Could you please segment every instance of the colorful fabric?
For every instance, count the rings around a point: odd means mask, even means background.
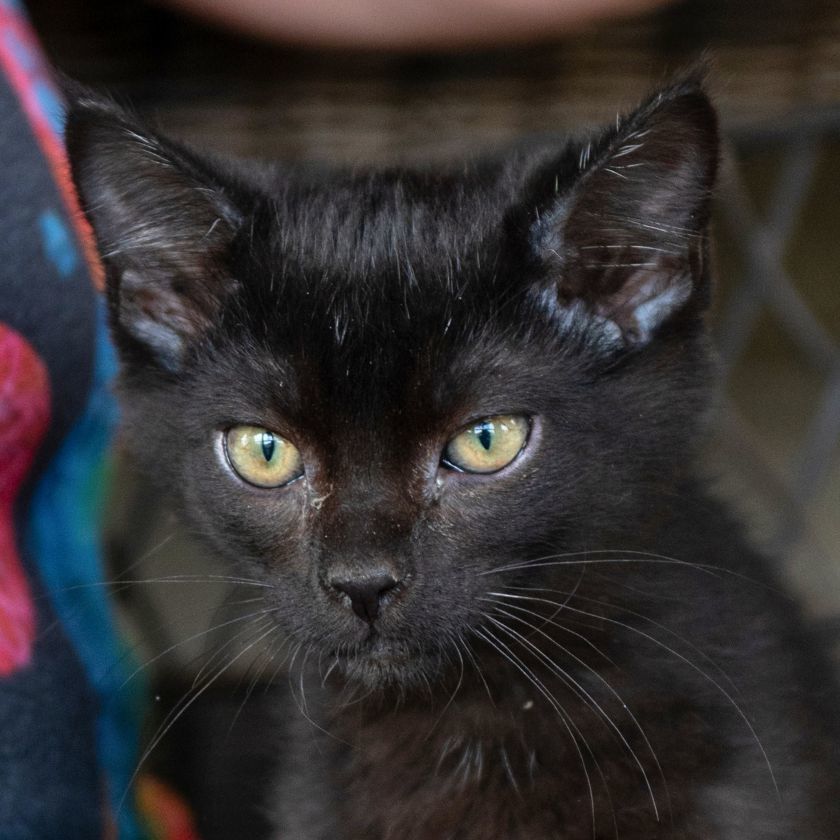
[[[91,840],[116,834],[122,840],[138,840],[149,835],[137,820],[130,791],[135,770],[143,691],[136,679],[122,686],[132,666],[113,628],[97,539],[106,447],[116,414],[107,386],[115,365],[104,325],[100,267],[77,206],[62,145],[60,99],[19,3],[0,0],[0,287],[0,835],[6,840]]]
[[[139,807],[147,821],[154,840],[199,840],[191,814],[183,802],[167,785],[151,776],[145,776],[139,780],[137,796]]]
[[[30,664],[35,634],[35,612],[30,590],[17,548],[14,530],[13,508],[21,486],[44,436],[49,418],[49,390],[46,369],[38,356],[25,339],[13,330],[0,323],[0,559],[0,679]]]

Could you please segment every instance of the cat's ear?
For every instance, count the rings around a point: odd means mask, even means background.
[[[237,286],[227,270],[228,249],[242,218],[229,188],[215,169],[181,146],[146,128],[140,121],[112,102],[81,92],[71,91],[66,123],[66,139],[72,172],[84,213],[93,228],[106,273],[113,332],[125,359],[177,369],[190,345],[216,321],[222,304]]]
[[[718,146],[716,114],[698,79],[688,79],[657,94],[600,138],[575,150],[571,187],[564,191],[553,186],[550,170],[540,173],[542,196],[534,202],[538,208],[529,231],[530,243],[542,268],[543,298],[561,318],[584,321],[609,345],[642,346],[680,312],[705,307],[708,297],[707,238],[711,193],[717,168]]]

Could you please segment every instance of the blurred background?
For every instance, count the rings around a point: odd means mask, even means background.
[[[133,0],[29,0],[27,7],[48,54],[65,73],[133,103],[172,134],[205,148],[233,155],[364,164],[451,158],[494,148],[533,133],[579,133],[613,119],[671,73],[705,54],[712,60],[711,89],[721,112],[726,145],[715,222],[720,285],[713,320],[724,375],[705,469],[749,521],[756,539],[771,550],[836,653],[840,639],[840,2],[833,0],[768,0],[735,4],[727,0],[685,0],[591,23],[512,29],[504,44],[496,31],[440,39],[378,36],[352,49],[339,35],[308,38],[295,28],[265,40],[221,28],[178,11]],[[149,670],[161,710],[183,695],[183,682],[192,678],[225,635],[200,635],[230,596],[218,586],[127,588],[120,615],[144,661],[172,647]],[[118,457],[109,544],[113,571],[140,578],[177,573],[222,571],[175,526],[169,514]],[[194,800],[212,800],[218,784],[203,764],[216,715],[229,735],[241,692],[254,684],[245,669],[237,676],[231,708],[196,708],[160,746],[158,762],[182,749],[204,773],[203,789],[187,771],[168,768]],[[206,838],[226,836],[225,816],[206,803],[197,807]],[[242,743],[261,744],[258,719],[236,714]],[[259,770],[259,749],[244,749],[232,764],[244,777]],[[259,816],[253,826],[232,836],[260,837]]]

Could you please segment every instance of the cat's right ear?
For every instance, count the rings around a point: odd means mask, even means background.
[[[718,152],[717,117],[703,86],[702,68],[655,94],[632,113],[577,150],[573,147],[538,172],[529,187],[533,190],[525,206],[531,215],[527,238],[539,272],[538,293],[543,304],[566,325],[575,325],[597,340],[599,346],[608,350],[644,347],[671,324],[686,316],[695,319],[708,303],[710,285],[707,254],[711,196],[717,168]]]
[[[237,288],[226,264],[229,247],[242,218],[230,186],[223,183],[218,173],[190,151],[152,131],[120,106],[84,91],[70,90],[65,131],[71,170],[83,210],[94,232],[106,273],[112,328],[124,362],[145,365],[151,364],[171,370],[178,369],[190,347],[213,325],[225,300]]]

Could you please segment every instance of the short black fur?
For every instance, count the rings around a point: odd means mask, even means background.
[[[280,838],[370,840],[735,839],[840,837],[830,670],[807,640],[797,609],[696,474],[713,371],[703,317],[710,298],[708,223],[718,155],[716,116],[696,76],[658,92],[628,117],[589,141],[541,144],[455,169],[350,172],[214,161],[173,142],[106,100],[78,93],[67,117],[67,139],[74,177],[106,265],[112,330],[122,357],[121,387],[126,438],[146,470],[176,495],[185,516],[219,554],[270,586],[259,590],[306,686],[312,725],[291,709],[277,725],[279,780],[269,798]],[[293,442],[303,455],[304,476],[287,486],[265,490],[239,480],[224,458],[223,432],[241,423],[266,428]],[[491,476],[457,472],[441,462],[447,442],[471,421],[504,413],[530,418],[529,443],[512,463]],[[384,576],[395,581],[371,622],[333,584]]]

